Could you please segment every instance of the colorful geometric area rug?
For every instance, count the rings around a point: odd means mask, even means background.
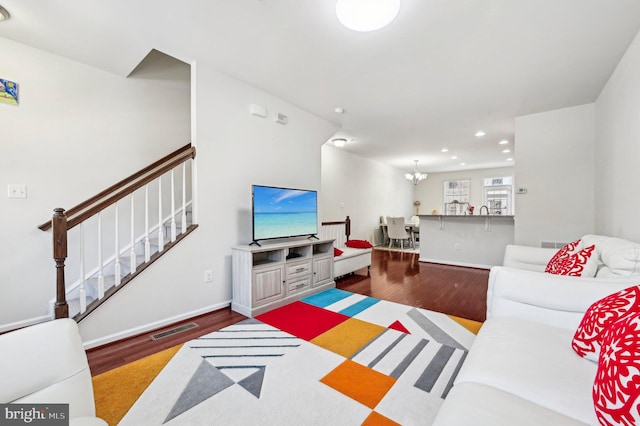
[[[201,337],[184,344],[121,420],[121,425],[381,425],[429,425],[451,387],[475,336],[468,328],[446,315],[335,289],[331,289]]]

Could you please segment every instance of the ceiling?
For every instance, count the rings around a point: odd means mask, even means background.
[[[388,26],[375,32],[359,33],[343,28],[336,19],[334,0],[186,0],[178,3],[161,0],[0,0],[0,4],[12,14],[11,19],[0,24],[0,36],[127,77],[153,48],[189,63],[195,60],[212,63],[222,71],[341,126],[337,135],[351,140],[343,149],[410,172],[417,158],[420,172],[435,172],[514,165],[498,141],[508,139],[506,147],[514,151],[514,117],[587,103],[595,100],[640,27],[640,0],[403,0],[398,17]],[[484,130],[487,136],[476,138],[475,131]],[[335,107],[345,108],[345,114],[335,114]]]

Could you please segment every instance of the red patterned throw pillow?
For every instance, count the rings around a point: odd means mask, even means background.
[[[368,241],[364,240],[350,240],[345,243],[346,247],[355,248],[372,248],[373,246]]]
[[[606,328],[614,323],[631,315],[640,314],[640,286],[634,286],[607,296],[595,302],[588,308],[575,333],[572,342],[572,347],[577,354],[593,361],[597,363],[601,345],[602,335]]]
[[[569,243],[564,246],[551,258],[546,267],[545,272],[554,274],[558,274],[558,272],[562,267],[563,263],[567,261],[570,256],[580,249],[581,239],[580,239],[570,243]]]
[[[335,247],[334,248],[334,256],[339,256],[343,254],[343,251]]]
[[[593,400],[597,418],[602,425],[635,425],[640,423],[640,314],[634,314],[614,323],[605,330],[602,337],[602,349],[599,359],[597,372],[592,391]]]
[[[595,250],[595,244],[580,250],[581,239],[574,242],[567,244],[554,255],[547,265],[545,272],[558,275],[577,276],[595,276],[597,265],[597,260],[593,254]]]

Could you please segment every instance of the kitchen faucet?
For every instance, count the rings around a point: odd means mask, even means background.
[[[479,211],[479,214],[482,215],[482,210],[483,208],[486,209],[486,214],[489,215],[489,210],[487,206],[485,205],[481,206],[481,207]]]

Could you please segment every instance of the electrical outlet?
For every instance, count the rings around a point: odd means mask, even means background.
[[[211,270],[205,270],[204,273],[204,282],[207,283],[212,282],[213,280],[213,271]]]
[[[26,185],[22,184],[9,184],[8,187],[8,198],[21,198],[26,199],[27,197],[27,190]]]

